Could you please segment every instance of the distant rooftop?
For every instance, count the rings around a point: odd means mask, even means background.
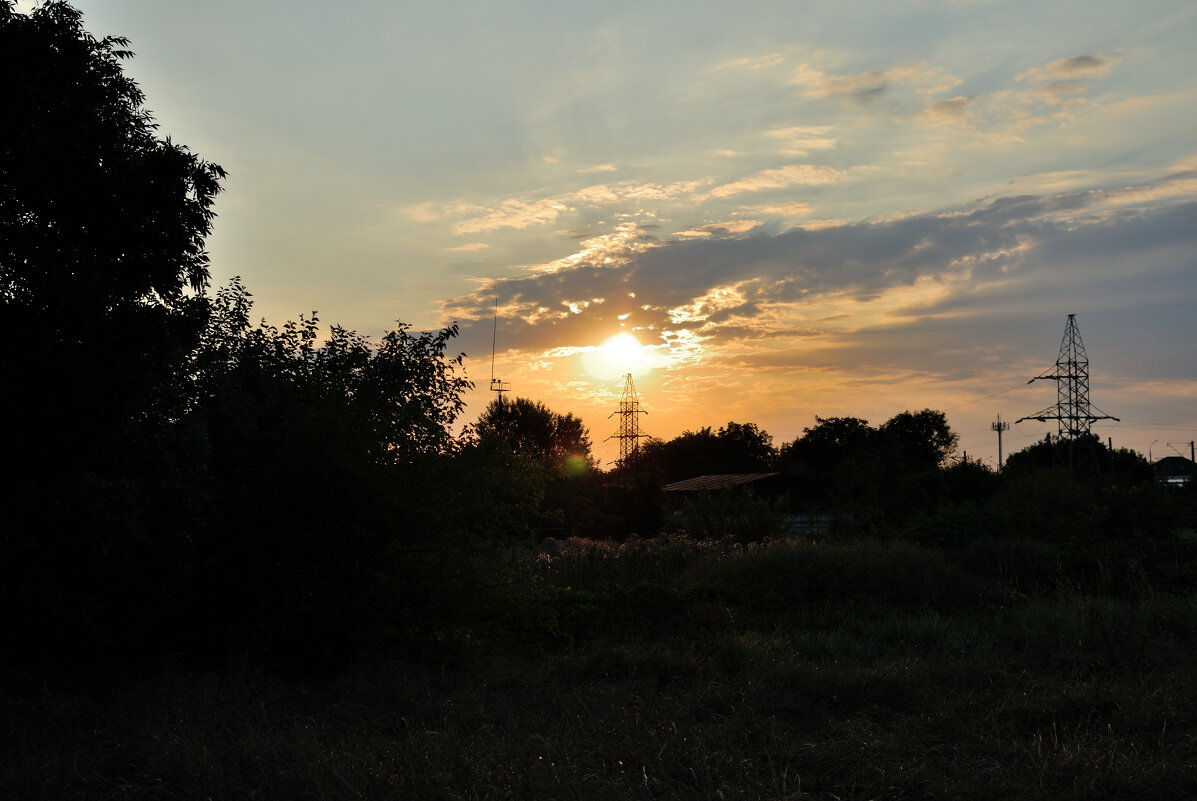
[[[730,486],[746,484],[781,475],[781,473],[773,472],[769,473],[747,473],[706,475],[671,483],[664,487],[664,492],[710,491],[722,489]]]
[[[1167,456],[1156,461],[1151,465],[1158,479],[1174,483],[1182,482],[1197,473],[1197,464],[1187,458],[1180,456]]]

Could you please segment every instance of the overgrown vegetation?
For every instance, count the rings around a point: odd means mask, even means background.
[[[391,654],[324,678],[264,668],[254,660],[236,660],[208,672],[171,664],[152,678],[131,675],[90,689],[49,685],[28,675],[7,704],[2,783],[15,798],[215,798],[257,795],[305,798],[941,798],[1116,799],[1148,793],[1154,798],[1183,800],[1197,791],[1197,689],[1189,674],[1197,643],[1197,594],[1160,592],[1147,573],[1132,592],[1085,583],[1060,559],[1053,583],[1026,583],[1015,566],[1060,556],[1055,548],[1031,541],[980,542],[951,553],[923,545],[867,539],[794,540],[748,545],[664,537],[620,543],[572,539],[549,545],[556,555],[496,563],[485,591],[492,609],[416,656]]]

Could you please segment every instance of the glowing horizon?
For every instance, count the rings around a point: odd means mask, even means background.
[[[1053,362],[1067,313],[1075,313],[1091,360],[1092,401],[1123,421],[1098,430],[1119,445],[1146,452],[1153,440],[1186,442],[1197,437],[1197,344],[1189,332],[1197,293],[1197,47],[1197,6],[1185,0],[1100,8],[1083,1],[933,2],[920,8],[880,1],[728,4],[696,0],[682,21],[673,8],[618,0],[600,5],[555,4],[530,13],[506,3],[379,5],[329,24],[326,6],[307,0],[215,7],[113,0],[76,0],[95,36],[127,36],[137,57],[125,62],[164,133],[229,171],[209,247],[215,285],[239,274],[258,302],[255,313],[277,322],[317,308],[322,319],[372,336],[402,320],[423,331],[458,322],[474,391],[466,417],[482,409],[498,300],[496,371],[515,393],[582,416],[601,455],[625,372],[632,372],[646,407],[645,432],[665,439],[702,426],[752,421],[786,442],[820,416],[857,416],[876,424],[903,410],[942,409],[970,456],[996,462],[995,416],[1013,420],[1049,404],[1041,389],[1025,383]],[[1046,433],[1025,423],[1007,433],[1007,454]],[[637,339],[624,350],[603,344],[622,331]]]

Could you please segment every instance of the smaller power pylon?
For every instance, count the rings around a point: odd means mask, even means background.
[[[1092,406],[1089,400],[1089,361],[1073,314],[1069,314],[1066,327],[1054,369],[1030,380],[1053,380],[1057,382],[1058,398],[1056,405],[1019,419],[1015,423],[1032,419],[1040,421],[1054,420],[1058,422],[1058,442],[1065,446],[1069,467],[1079,467],[1085,456],[1094,456],[1091,429],[1091,423],[1101,420],[1120,420]]]
[[[991,429],[997,433],[998,443],[998,449],[999,471],[1003,466],[1003,461],[1002,438],[1003,432],[1009,430],[1010,423],[1002,421],[1000,413],[999,413],[995,422],[991,424]]]
[[[631,373],[627,373],[625,379],[625,383],[618,410],[608,417],[619,416],[619,432],[606,439],[617,438],[620,443],[620,456],[617,464],[621,467],[628,466],[630,457],[638,451],[638,439],[645,436],[639,429],[639,414],[647,414],[646,410],[641,409]]]

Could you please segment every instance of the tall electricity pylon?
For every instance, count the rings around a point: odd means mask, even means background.
[[[615,438],[620,440],[620,454],[618,466],[623,467],[629,465],[629,459],[638,449],[638,439],[646,435],[639,432],[639,415],[648,413],[640,408],[631,373],[627,373],[625,380],[625,384],[618,411],[612,413],[609,417],[619,415],[619,432],[608,439]]]
[[[1053,380],[1057,382],[1058,398],[1056,405],[1019,419],[1016,423],[1032,419],[1041,421],[1054,420],[1058,421],[1058,442],[1067,446],[1068,462],[1070,467],[1077,466],[1082,455],[1076,446],[1082,442],[1091,451],[1091,423],[1101,420],[1119,420],[1092,406],[1089,400],[1089,364],[1084,346],[1073,314],[1069,314],[1066,328],[1054,369],[1030,380]]]

